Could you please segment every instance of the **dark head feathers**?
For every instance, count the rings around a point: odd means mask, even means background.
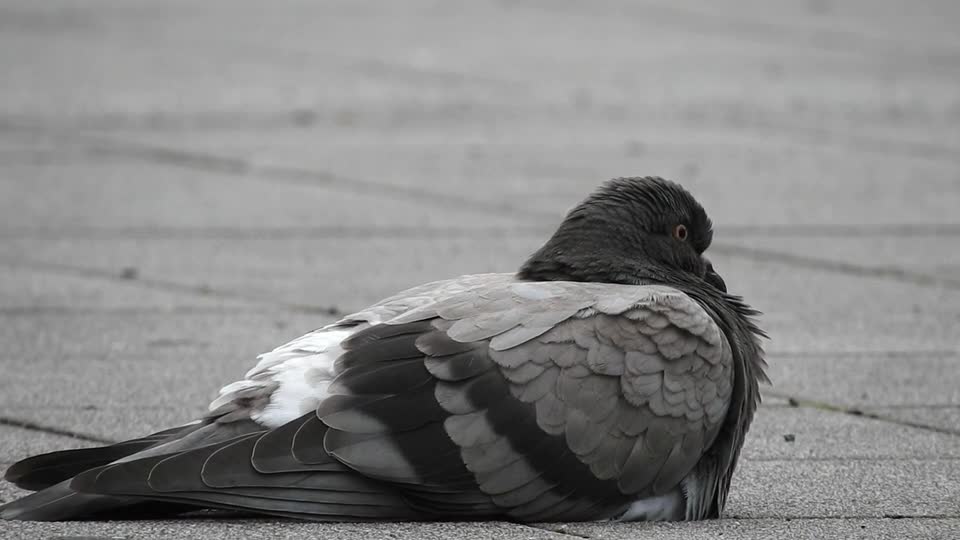
[[[603,184],[568,214],[564,224],[579,222],[595,223],[600,226],[607,226],[620,231],[633,227],[651,234],[670,233],[675,225],[683,224],[688,228],[690,236],[688,241],[700,254],[708,248],[713,236],[712,223],[703,208],[689,192],[677,183],[658,177],[623,177],[610,180]]]
[[[532,280],[560,280],[635,283],[654,280],[669,283],[680,280],[680,273],[703,279],[710,265],[701,255],[712,242],[712,224],[702,206],[679,184],[657,177],[615,178],[602,185],[569,213],[552,238],[521,267],[517,277]],[[677,236],[678,226],[683,228],[682,240]]]

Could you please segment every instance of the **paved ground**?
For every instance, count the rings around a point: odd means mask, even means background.
[[[407,285],[468,272],[514,269],[568,209],[600,181],[613,176],[659,174],[682,181],[701,199],[718,225],[713,259],[731,287],[766,312],[771,378],[723,521],[664,525],[321,525],[271,521],[0,524],[0,536],[455,538],[960,538],[960,253],[960,7],[955,1],[819,0],[744,1],[733,8],[704,0],[587,3],[534,1],[428,2],[85,1],[0,2],[0,423],[0,466],[36,452],[143,434],[194,417],[222,384],[244,372],[255,354]],[[0,501],[17,494],[3,483]]]

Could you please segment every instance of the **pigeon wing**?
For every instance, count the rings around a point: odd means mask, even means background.
[[[393,483],[407,484],[412,491],[449,489],[474,502],[486,498],[508,516],[526,521],[591,519],[616,516],[633,500],[674,491],[714,441],[730,403],[733,365],[730,345],[716,323],[696,301],[669,287],[548,282],[512,282],[479,287],[418,307],[384,324],[360,332],[342,344],[347,352],[338,360],[339,375],[329,389],[335,397],[322,404],[317,414],[329,428],[324,448],[355,471]]]

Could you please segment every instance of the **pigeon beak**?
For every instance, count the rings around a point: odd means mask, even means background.
[[[714,269],[712,264],[708,259],[704,259],[706,266],[706,271],[704,277],[705,281],[706,281],[713,286],[723,292],[727,292],[726,284],[722,278]]]

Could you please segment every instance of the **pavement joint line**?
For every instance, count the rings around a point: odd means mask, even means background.
[[[740,458],[744,461],[769,463],[774,462],[845,462],[853,461],[858,462],[872,462],[881,461],[885,462],[902,461],[955,461],[960,460],[960,456],[941,456],[932,455],[928,456],[836,456],[832,457],[824,456],[807,456],[785,457],[762,456],[758,457],[746,457]]]
[[[766,249],[753,248],[725,243],[713,243],[710,249],[714,253],[765,262],[781,263],[791,266],[824,271],[861,277],[869,277],[921,286],[956,289],[960,289],[960,280],[915,272],[895,267],[879,267],[867,266],[843,261],[802,255]]]
[[[327,171],[285,165],[259,164],[238,158],[230,158],[203,153],[127,143],[122,148],[114,141],[96,150],[109,154],[117,153],[124,156],[145,158],[155,162],[193,169],[245,176],[265,176],[290,184],[310,187],[326,186],[353,193],[400,198],[420,202],[427,200],[438,205],[453,205],[466,210],[490,212],[511,216],[521,213],[524,209],[502,203],[479,200],[447,193],[380,182],[354,177],[347,177]]]
[[[857,133],[843,133],[815,126],[777,124],[758,122],[753,122],[743,126],[761,133],[769,133],[794,137],[802,137],[802,142],[814,146],[831,146],[840,141],[845,147],[864,153],[887,155],[894,153],[903,157],[960,163],[960,154],[951,147],[931,142],[902,139],[896,140],[879,138]]]
[[[251,171],[278,179],[305,185],[334,185],[356,191],[356,185],[364,186],[360,192],[382,194],[386,191],[393,195],[409,198],[421,203],[427,202],[441,206],[463,203],[469,210],[490,212],[508,217],[527,215],[534,218],[556,218],[553,212],[523,210],[509,205],[476,200],[428,190],[414,189],[362,179],[348,179],[332,173],[303,168],[274,165],[258,166],[244,159],[205,153],[117,141],[113,139],[82,134],[56,134],[69,139],[80,139],[106,151],[180,166],[230,174],[247,174]],[[713,252],[753,260],[757,260],[863,277],[872,277],[916,285],[960,289],[960,280],[923,274],[894,267],[872,267],[835,260],[805,256],[765,249],[747,247],[724,243],[713,243]],[[18,126],[15,128],[35,133],[39,131],[29,126]],[[0,129],[11,128],[7,123],[0,121]],[[171,284],[177,287],[186,287],[178,284]]]
[[[20,258],[13,260],[0,256],[0,265],[15,268],[24,268],[115,283],[124,283],[145,288],[229,300],[236,300],[278,308],[300,313],[336,316],[346,313],[336,306],[324,306],[276,301],[269,299],[211,287],[207,285],[187,285],[172,281],[142,278],[125,278],[121,273],[51,262],[31,261]]]
[[[0,426],[4,426],[15,427],[27,430],[68,437],[89,442],[104,444],[114,444],[118,441],[94,435],[37,423],[32,421],[4,416],[0,416]]]
[[[73,137],[81,138],[94,152],[137,158],[168,165],[225,174],[255,177],[267,177],[290,184],[312,187],[327,186],[353,193],[402,198],[418,202],[428,201],[442,206],[455,205],[468,210],[497,213],[509,217],[522,213],[524,209],[503,203],[480,200],[448,193],[380,182],[363,178],[347,177],[333,172],[303,167],[272,164],[259,164],[247,159],[201,152],[117,140],[113,138],[86,134],[77,134]]]
[[[859,520],[870,521],[912,519],[947,520],[953,520],[960,519],[960,513],[956,514],[896,514],[887,513],[879,515],[864,515],[850,514],[822,515],[816,516],[810,515],[788,516],[741,516],[734,514],[724,516],[720,519],[734,519],[744,521],[794,521],[809,520],[813,521],[828,520]]]
[[[900,410],[923,409],[956,409],[960,410],[960,404],[950,403],[940,403],[938,404],[905,404],[883,405],[873,405],[866,408],[871,409],[889,409]]]
[[[898,405],[871,405],[863,408],[869,411],[877,409],[888,409],[908,411],[914,409],[922,409],[947,410],[956,409],[960,412],[960,405],[956,404],[947,404],[939,403],[937,404],[910,404],[906,405],[902,404]],[[765,408],[775,408],[779,409],[790,408],[796,408],[799,406],[787,402],[783,403],[779,402],[777,403],[762,403],[761,406]],[[766,393],[771,397],[779,397]]]
[[[872,357],[886,359],[912,359],[918,356],[949,357],[960,356],[960,350],[948,349],[887,350],[886,350],[866,350],[822,351],[788,351],[766,350],[765,357],[769,359],[842,359]]]
[[[72,316],[87,315],[110,316],[121,315],[125,316],[134,315],[232,315],[242,313],[263,313],[263,307],[210,307],[188,306],[156,307],[101,307],[93,306],[89,307],[63,306],[15,306],[13,307],[0,307],[0,317],[51,316]]]
[[[352,193],[394,196],[419,202],[429,201],[442,206],[457,205],[469,210],[493,212],[510,217],[522,213],[524,209],[501,203],[484,201],[452,194],[373,181],[364,178],[346,177],[332,172],[302,167],[253,163],[249,159],[126,141],[118,141],[114,137],[75,132],[50,133],[42,128],[0,120],[0,129],[32,132],[77,141],[87,146],[91,151],[105,154],[134,158],[167,165],[222,174],[254,177],[265,176],[294,185],[334,187]]]
[[[306,238],[312,239],[369,238],[467,238],[532,236],[537,237],[552,234],[552,228],[536,226],[498,227],[485,226],[471,227],[444,227],[395,225],[385,226],[335,226],[250,228],[244,227],[173,227],[121,228],[72,227],[68,229],[49,229],[8,227],[0,232],[0,238],[28,239],[32,238],[49,239],[77,238],[82,239],[161,239],[183,239],[187,240],[200,239],[255,240]]]
[[[793,225],[787,224],[729,225],[715,227],[715,235],[721,236],[754,237],[826,237],[832,238],[889,237],[915,237],[960,236],[960,223],[896,223],[874,224],[833,224],[806,223]]]
[[[852,407],[833,404],[825,401],[793,397],[788,394],[766,389],[764,395],[787,400],[789,405],[793,407],[807,408],[838,413],[850,416],[869,419],[949,435],[960,436],[960,429],[952,429],[908,420],[898,419],[857,407]]]

